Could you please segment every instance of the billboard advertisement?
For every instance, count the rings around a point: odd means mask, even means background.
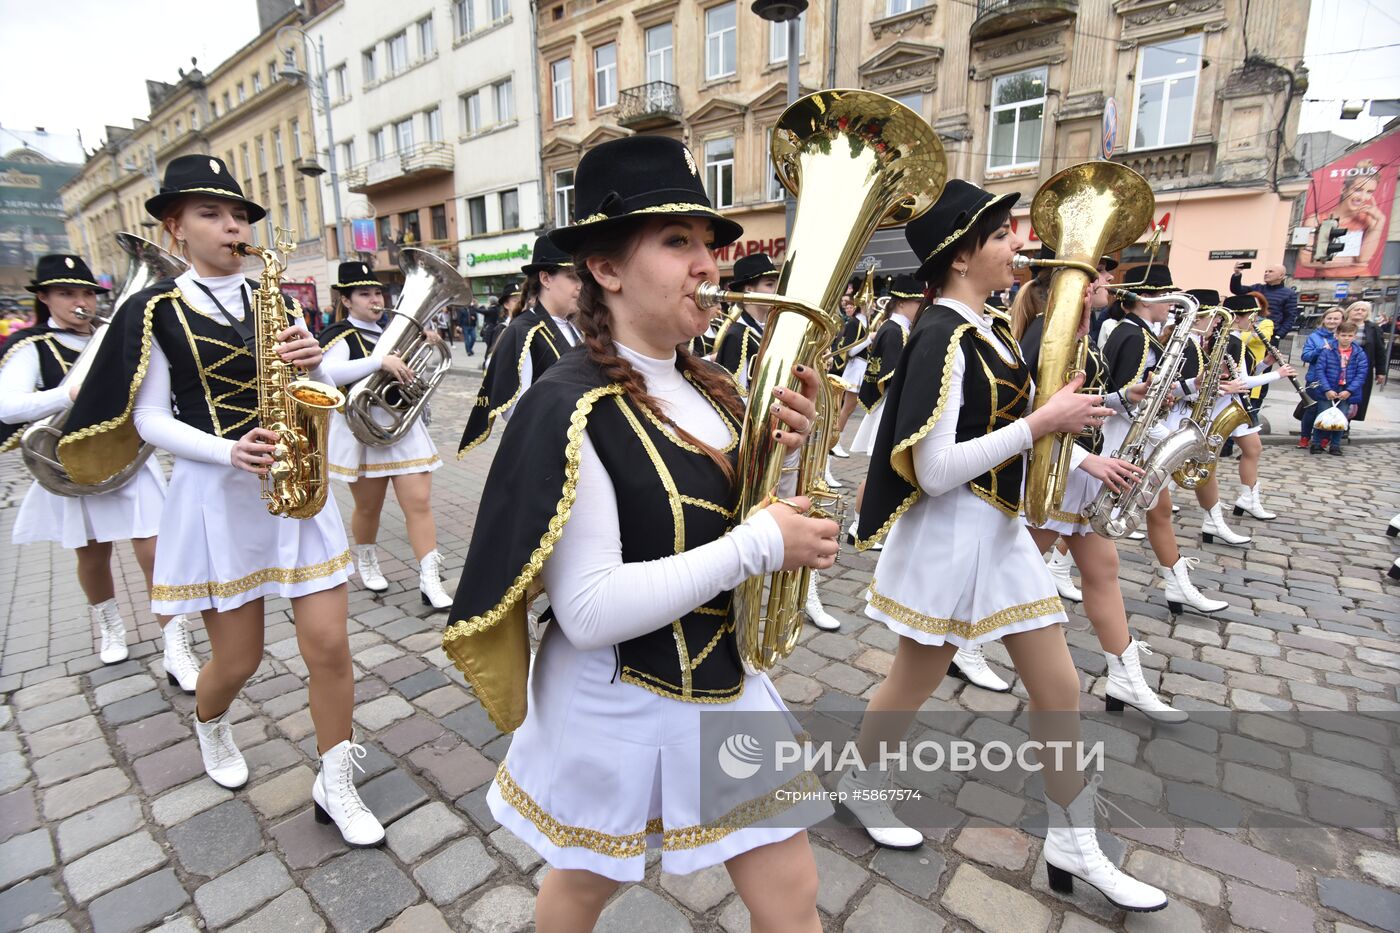
[[[47,253],[71,251],[66,231],[59,189],[77,173],[80,166],[28,159],[0,159],[0,277],[6,282],[27,281],[38,257]]]
[[[1379,276],[1396,191],[1397,173],[1400,169],[1400,132],[1392,132],[1354,150],[1313,172],[1306,198],[1303,225],[1314,230],[1325,221],[1334,220],[1347,231],[1342,251],[1325,262],[1315,260],[1313,240],[1299,250],[1295,275],[1298,279],[1321,278],[1329,279]]]

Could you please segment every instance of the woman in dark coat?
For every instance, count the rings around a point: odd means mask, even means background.
[[[1385,385],[1388,364],[1386,339],[1381,326],[1371,320],[1372,306],[1370,302],[1359,301],[1351,304],[1346,311],[1346,320],[1357,325],[1357,342],[1365,352],[1369,365],[1365,387],[1356,415],[1350,420],[1364,421],[1374,387]]]

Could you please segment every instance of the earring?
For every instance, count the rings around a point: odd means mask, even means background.
[[[959,275],[964,278],[966,277],[967,273],[966,269],[962,268],[957,270]]]

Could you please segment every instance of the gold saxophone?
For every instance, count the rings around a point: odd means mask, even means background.
[[[772,162],[783,184],[799,199],[776,294],[734,294],[704,282],[694,297],[701,308],[712,309],[722,300],[762,303],[772,307],[748,394],[759,402],[748,406],[738,456],[738,515],[742,519],[768,504],[782,477],[787,451],[773,437],[768,404],[774,387],[798,388],[791,371],[797,363],[823,373],[825,358],[841,322],[839,299],[862,252],[878,227],[904,224],[926,212],[941,193],[947,177],[947,162],[935,132],[922,118],[896,101],[875,93],[855,90],[823,90],[795,102],[778,119],[771,141]],[[768,670],[796,646],[810,573],[806,569],[750,578],[734,590],[734,621],[741,661],[749,672]],[[837,497],[822,483],[835,404],[831,385],[823,379],[816,421],[797,470],[796,492],[829,503]]]
[[[1205,427],[1205,446],[1202,457],[1188,457],[1172,475],[1174,481],[1183,489],[1194,490],[1209,481],[1225,441],[1236,428],[1251,423],[1249,413],[1237,399],[1232,397],[1229,402],[1214,419],[1210,418],[1211,410],[1219,394],[1220,382],[1228,375],[1233,376],[1234,363],[1227,353],[1229,332],[1234,315],[1224,309],[1216,311],[1203,336],[1213,333],[1209,356],[1197,381],[1198,394],[1192,406],[1191,419],[1195,424]]]
[[[285,231],[278,230],[275,248],[264,249],[245,243],[235,243],[231,250],[238,255],[259,257],[264,263],[257,289],[253,290],[249,325],[254,333],[258,426],[277,434],[272,464],[262,478],[262,498],[267,500],[269,513],[302,520],[317,515],[326,503],[330,482],[327,469],[327,451],[330,413],[344,405],[344,395],[332,386],[298,377],[297,367],[282,360],[277,351],[279,334],[289,326],[289,315],[279,284],[286,265],[281,256],[294,245],[280,240]]]

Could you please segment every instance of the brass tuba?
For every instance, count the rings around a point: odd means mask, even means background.
[[[1187,458],[1173,474],[1173,480],[1183,489],[1194,490],[1209,481],[1224,442],[1237,428],[1250,423],[1249,413],[1238,400],[1232,397],[1224,408],[1211,420],[1211,411],[1218,396],[1221,381],[1234,371],[1234,362],[1228,355],[1229,332],[1233,316],[1228,310],[1216,309],[1212,318],[1213,332],[1209,325],[1202,338],[1211,337],[1210,351],[1197,382],[1197,395],[1190,414],[1191,421],[1205,428],[1205,449],[1202,456]]]
[[[1049,179],[1035,195],[1031,208],[1031,223],[1040,240],[1056,251],[1057,259],[1036,262],[1057,267],[1049,285],[1036,378],[1035,407],[1040,408],[1085,365],[1075,360],[1085,289],[1097,276],[1099,257],[1134,243],[1151,221],[1155,201],[1150,186],[1142,176],[1122,164],[1096,160],[1068,168]],[[1049,433],[1035,442],[1028,464],[1023,502],[1027,523],[1042,527],[1051,513],[1061,507],[1074,436]]]
[[[30,424],[21,434],[19,445],[23,461],[43,488],[56,495],[74,497],[102,494],[123,487],[143,467],[154,449],[151,444],[141,443],[131,461],[110,477],[92,484],[82,484],[74,481],[58,459],[57,448],[69,414],[66,410]],[[112,315],[133,295],[160,280],[180,275],[187,268],[184,262],[160,247],[134,234],[120,232],[115,235],[119,245],[130,259],[124,285],[112,304]],[[66,375],[65,384],[81,383],[90,369],[107,334],[107,326],[111,318],[97,315],[92,318],[94,329],[90,340]]]
[[[781,480],[786,450],[772,436],[767,400],[776,386],[798,387],[791,370],[798,363],[823,373],[825,356],[840,325],[839,300],[858,259],[877,228],[907,223],[929,209],[944,188],[947,166],[942,147],[931,127],[910,109],[880,94],[855,90],[821,90],[788,106],[776,123],[771,142],[772,160],[780,180],[799,200],[776,295],[731,293],[705,282],[697,291],[695,301],[710,310],[721,300],[763,303],[772,307],[750,386],[750,398],[760,400],[747,409],[738,458],[739,496],[736,514],[743,518],[765,505]],[[751,673],[769,669],[796,646],[810,573],[806,569],[750,578],[735,589],[733,618],[742,662]],[[796,492],[829,502],[837,497],[822,485],[834,407],[830,385],[823,379],[816,428],[805,447],[797,475]]]
[[[236,255],[259,257],[264,264],[257,289],[253,291],[248,325],[253,332],[259,426],[277,434],[272,464],[262,478],[262,496],[272,514],[298,519],[313,518],[324,507],[329,491],[327,452],[330,413],[344,405],[344,396],[332,386],[298,377],[296,366],[283,361],[277,351],[277,336],[290,325],[280,281],[286,266],[282,257],[294,244],[279,241],[286,231],[279,230],[275,247],[265,249],[239,242],[231,247]]]
[[[355,383],[346,393],[345,412],[349,428],[358,441],[371,446],[388,446],[402,439],[425,408],[427,400],[451,368],[451,348],[444,342],[429,342],[426,329],[437,312],[452,301],[465,301],[469,295],[466,283],[452,265],[422,249],[407,247],[400,250],[399,264],[405,276],[405,284],[390,321],[377,343],[400,357],[414,374],[414,381],[404,384],[382,371],[374,372]]]

